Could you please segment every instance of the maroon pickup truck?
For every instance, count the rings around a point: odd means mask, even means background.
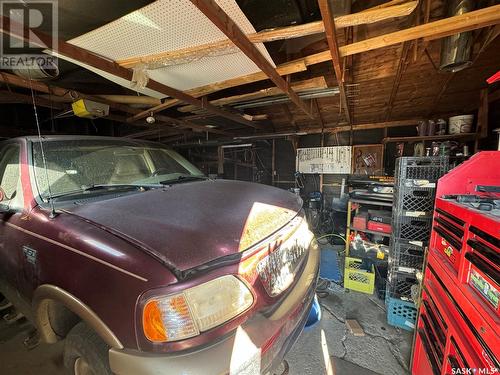
[[[276,368],[302,331],[314,302],[319,263],[319,251],[302,213],[300,198],[288,192],[264,185],[233,181],[209,179],[178,154],[160,144],[130,139],[78,136],[52,136],[44,138],[27,137],[8,140],[0,144],[0,293],[36,326],[42,339],[50,344],[65,338],[64,364],[76,374],[266,374]]]

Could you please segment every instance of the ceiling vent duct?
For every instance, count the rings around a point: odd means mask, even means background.
[[[24,67],[20,69],[12,69],[12,72],[16,75],[26,79],[31,79],[36,81],[40,81],[53,79],[59,76],[59,69],[57,65],[53,62],[47,62],[47,65],[40,65],[37,59],[35,59],[32,65]]]
[[[440,64],[439,69],[443,71],[452,72],[456,72],[465,68],[466,68],[472,64],[472,59],[471,59],[473,43],[473,36],[472,31],[452,35],[442,39],[441,46]],[[474,1],[470,0],[447,0],[447,16],[450,17],[460,15],[472,11],[474,8]]]

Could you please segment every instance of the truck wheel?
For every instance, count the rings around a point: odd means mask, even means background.
[[[97,334],[84,323],[80,322],[70,330],[65,340],[64,355],[64,366],[69,369],[71,374],[78,375],[112,375],[109,365],[108,354],[109,347],[105,344]]]

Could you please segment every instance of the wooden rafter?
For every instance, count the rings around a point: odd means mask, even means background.
[[[344,46],[339,47],[339,52],[341,57],[349,56],[375,49],[386,47],[431,35],[439,28],[439,23],[436,27],[436,22],[441,22],[452,23],[453,27],[447,27],[447,33],[431,37],[435,39],[455,34],[464,30],[472,30],[481,28],[496,23],[500,23],[500,5],[482,9],[478,11],[469,12],[467,15],[456,16],[418,26],[417,33],[414,32],[415,27],[383,35],[383,36],[371,38]],[[198,97],[229,88],[265,80],[267,77],[263,72],[259,72],[215,83],[188,90],[187,94]],[[275,70],[281,75],[287,75],[307,70],[307,67],[313,65],[325,62],[331,60],[331,55],[329,49],[279,65]],[[157,106],[144,111],[133,117],[133,120],[146,117],[152,112],[154,113],[177,105],[182,102],[177,99],[169,99]]]
[[[236,103],[268,97],[282,94],[281,90],[275,87],[271,87],[254,92],[243,94],[235,95],[210,101],[211,104],[217,106],[230,105]],[[324,89],[328,87],[325,77],[321,76],[322,77],[316,77],[309,79],[292,83],[292,89],[297,92],[301,92],[314,89]],[[190,105],[177,108],[181,112],[192,112],[196,110],[196,107]]]
[[[347,125],[333,126],[325,124],[324,128],[319,127],[301,128],[297,133],[293,128],[283,129],[275,133],[257,134],[253,136],[234,137],[236,139],[254,139],[258,138],[263,139],[270,139],[279,136],[294,134],[300,135],[313,134],[321,134],[322,132],[326,134],[334,134],[344,132],[357,131],[401,127],[417,126],[421,119],[412,119],[408,120],[404,120],[384,122],[367,123],[352,125]]]
[[[260,81],[268,79],[265,73],[261,72],[257,72],[212,84],[211,84],[188,90],[187,93],[195,97],[200,97],[221,90],[246,84]],[[306,59],[300,59],[285,63],[277,67],[277,71],[281,76],[285,75],[305,71],[307,70]],[[155,113],[175,106],[181,103],[181,101],[177,99],[168,99],[161,104],[144,111],[133,117],[133,119],[137,119],[147,117],[151,112]]]
[[[387,107],[386,120],[388,121],[391,115],[393,106],[396,96],[404,71],[406,70],[408,53],[410,48],[410,42],[405,42],[402,44],[401,53],[397,69],[390,95],[389,101]]]
[[[285,103],[284,103],[280,105],[280,106],[288,122],[293,126],[296,131],[298,131],[298,127],[294,118],[287,104]]]
[[[36,101],[38,105],[49,107],[58,108],[62,104],[56,100],[57,98],[66,100],[70,99],[72,101],[83,98],[94,100],[107,104],[113,109],[122,112],[133,114],[139,112],[138,109],[125,105],[112,102],[75,91],[70,91],[64,88],[51,85],[38,81],[32,81],[4,72],[0,72],[0,82],[4,83],[10,86],[14,86],[29,89],[32,87],[34,91],[52,95],[53,101],[43,98],[37,98]],[[158,125],[174,125],[181,128],[213,133],[226,136],[233,136],[230,132],[219,129],[210,128],[187,121],[160,115],[155,116]],[[111,115],[107,118],[121,122],[127,122],[126,118],[114,115]],[[30,99],[28,102],[32,102],[28,95],[23,95],[24,99]],[[21,98],[20,94],[14,94],[15,97]],[[136,125],[143,125],[138,123]]]
[[[6,104],[8,103],[13,104],[17,103],[28,104],[32,104],[33,100],[31,95],[22,94],[6,90],[0,90],[0,104]],[[47,99],[36,96],[35,101],[38,106],[60,110],[68,109],[70,108],[62,103],[51,101]]]
[[[350,44],[339,48],[340,55],[345,56],[364,52],[422,38],[429,40],[439,39],[454,34],[477,29],[493,25],[500,23],[500,4],[492,6],[451,17],[446,18],[394,32]]]
[[[248,38],[239,27],[224,11],[214,0],[190,0],[215,26],[216,26],[250,59],[273,81],[275,85],[283,91],[290,99],[297,106],[310,117],[314,118],[312,112],[293,90],[290,86],[281,76],[257,48]]]
[[[319,124],[322,130],[323,130],[325,126],[323,118],[321,114],[320,105],[319,107],[318,101],[317,99],[313,99],[314,106],[317,113],[318,124]],[[322,140],[324,140],[323,137]]]
[[[7,16],[2,16],[2,27],[1,31],[6,34],[45,48],[52,50],[63,56],[71,58],[108,73],[124,79],[128,81],[132,80],[132,71],[119,65],[114,62],[93,53],[87,50],[58,39],[57,46],[52,46],[52,37],[33,29],[28,30],[24,30],[22,26],[11,20]],[[217,115],[231,120],[244,125],[259,129],[264,127],[263,126],[247,120],[240,115],[228,112],[220,108],[209,105],[203,105],[202,101],[192,96],[181,91],[150,79],[146,86],[148,88],[168,96],[176,98],[184,102],[201,107]],[[134,117],[131,121],[136,121]]]
[[[474,65],[481,55],[492,41],[499,35],[500,30],[499,25],[496,25],[485,32],[484,38],[480,44],[479,50],[472,60],[472,65]],[[441,99],[445,93],[449,85],[454,78],[457,72],[448,73],[448,75],[441,86],[440,90],[434,99],[431,107],[428,112],[428,116],[432,115],[435,111]]]
[[[123,67],[132,68],[140,64],[143,64],[161,67],[163,63],[173,61],[184,61],[201,57],[218,50],[223,51],[235,47],[230,39],[215,42],[173,51],[169,51],[119,60],[116,62]],[[366,10],[362,12],[340,16],[335,18],[335,24],[337,29],[350,27],[363,24],[369,24],[397,17],[406,16],[413,12],[418,2],[416,1],[409,1],[401,4],[380,8]],[[310,23],[266,30],[256,33],[246,34],[247,38],[253,43],[259,43],[296,38],[325,32],[322,20]]]
[[[352,122],[351,116],[351,112],[348,101],[346,89],[342,72],[341,60],[340,57],[334,21],[330,5],[328,0],[318,0],[320,10],[325,28],[325,32],[330,51],[332,61],[340,93],[341,102],[344,109],[346,118],[349,124]]]

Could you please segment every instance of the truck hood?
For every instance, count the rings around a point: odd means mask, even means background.
[[[223,180],[208,180],[170,185],[163,188],[68,208],[64,210],[110,231],[133,243],[178,270],[183,271],[241,251],[260,241],[285,225],[301,210],[302,202],[300,198],[283,190],[264,185],[244,182]]]

